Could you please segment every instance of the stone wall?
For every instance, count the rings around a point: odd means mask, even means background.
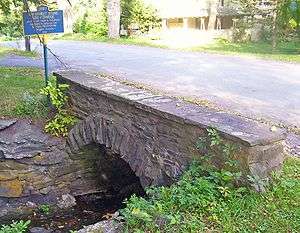
[[[76,115],[83,120],[71,130],[67,143],[68,151],[74,153],[90,143],[97,143],[111,149],[115,153],[120,155],[124,159],[139,178],[144,187],[151,185],[168,185],[174,182],[192,160],[206,153],[195,149],[195,144],[199,137],[207,137],[207,127],[214,127],[225,141],[235,144],[240,149],[235,156],[241,163],[244,174],[250,174],[265,178],[273,171],[280,169],[284,158],[283,153],[283,142],[284,136],[281,131],[273,132],[266,126],[234,116],[167,97],[152,94],[148,92],[130,87],[111,80],[76,71],[62,71],[55,74],[59,82],[69,84],[70,105]]]
[[[0,120],[0,223],[12,219],[17,219],[38,210],[39,206],[43,204],[52,205],[52,208],[66,208],[76,204],[74,197],[84,195],[97,195],[97,198],[108,198],[113,195],[122,200],[130,194],[143,191],[141,187],[138,179],[123,160],[118,160],[116,155],[104,148],[92,143],[83,147],[75,153],[66,153],[66,142],[64,138],[57,138],[43,132],[43,125],[36,122],[34,123],[29,120]],[[110,169],[114,163],[114,169]]]

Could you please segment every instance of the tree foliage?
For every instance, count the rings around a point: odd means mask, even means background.
[[[263,27],[263,38],[269,40],[273,40],[282,39],[286,39],[291,37],[296,31],[300,37],[300,0],[274,0],[266,1],[262,2],[261,0],[231,0],[231,2],[237,5],[243,13],[248,19],[247,23],[249,28],[252,28],[254,24],[260,23]]]
[[[22,0],[1,0],[0,3],[0,34],[10,37],[20,37],[23,35],[22,24],[22,12],[26,10],[28,4],[29,7],[36,6],[34,5],[40,4],[44,4],[46,0],[26,0],[26,5],[24,5],[24,1]]]
[[[281,27],[287,29],[291,28],[292,29],[296,29],[300,37],[300,12],[300,0],[286,0],[284,1],[280,1],[279,9],[278,22]]]
[[[151,28],[155,28],[160,26],[160,20],[155,9],[149,5],[145,4],[143,0],[121,0],[121,9],[120,24],[126,29],[135,28],[133,29],[138,29],[142,32],[148,32]],[[92,34],[100,36],[106,36],[108,31],[107,3],[107,0],[104,0],[101,9],[96,8],[94,2],[96,1],[90,1],[87,8],[85,5],[85,13],[79,17],[74,27],[74,32],[78,32],[86,34]],[[87,2],[84,0],[82,0],[82,2]],[[81,3],[80,6],[84,6]]]
[[[120,24],[126,29],[135,28],[139,29],[143,33],[148,31],[152,28],[160,27],[160,20],[155,9],[151,5],[147,5],[143,0],[120,0],[121,7]],[[102,30],[103,34],[108,31],[102,26],[107,24],[107,0],[104,0],[103,3],[101,14]]]
[[[46,4],[46,0],[1,0],[0,3],[0,11],[1,9],[2,13],[7,14],[11,13],[14,9],[14,7],[19,7],[25,5],[22,3],[27,2],[28,4],[28,5],[45,4]]]
[[[89,34],[89,33],[93,34],[97,36],[106,36],[108,31],[107,23],[106,4],[103,2],[98,3],[98,4],[94,1],[80,0],[74,7],[73,11],[77,14],[79,15],[73,27],[74,32],[77,33]]]
[[[146,32],[150,30],[152,28],[159,27],[160,25],[160,20],[155,9],[151,6],[146,4],[143,0],[122,0],[121,3],[122,9],[121,20],[121,24],[126,28],[128,28],[132,26],[138,28],[142,32]]]
[[[21,16],[23,11],[21,6],[12,6],[14,7],[10,9],[15,9],[9,13],[8,12],[4,14],[4,13],[0,14],[0,34],[10,37],[21,37],[22,35],[22,18]]]

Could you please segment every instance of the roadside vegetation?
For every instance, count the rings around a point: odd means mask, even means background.
[[[231,233],[236,232],[266,232],[270,233],[285,232],[295,233],[300,231],[300,160],[295,158],[288,158],[285,163],[282,174],[273,174],[273,180],[265,193],[258,193],[247,187],[237,187],[233,185],[233,174],[227,171],[213,171],[204,166],[203,163],[195,162],[182,177],[179,182],[170,187],[152,188],[147,191],[149,197],[145,198],[133,196],[127,202],[127,207],[121,211],[125,222],[125,232],[133,232],[137,233],[148,232],[174,233],[199,232],[227,232]]]
[[[199,139],[197,143],[197,149],[207,151],[207,155],[197,159],[183,175],[179,181],[170,187],[148,188],[146,198],[133,196],[126,202],[127,206],[121,213],[125,221],[125,232],[132,232],[136,233],[149,232],[173,233],[200,232],[266,232],[270,233],[285,232],[295,233],[300,231],[300,160],[296,158],[290,158],[285,161],[282,173],[273,173],[271,182],[254,176],[247,176],[247,183],[240,171],[238,161],[234,159],[234,154],[239,154],[239,149],[235,145],[224,142],[214,129],[207,129],[208,137]],[[218,160],[218,166],[211,162]]]
[[[181,178],[179,182],[170,187],[152,188],[147,191],[147,198],[132,196],[126,203],[126,208],[120,211],[125,225],[124,232],[145,233],[167,233],[171,232],[178,233],[226,232],[230,233],[239,232],[248,233],[258,232],[276,233],[283,232],[298,233],[300,229],[300,159],[294,158],[289,158],[285,161],[282,173],[273,175],[273,181],[266,193],[258,193],[246,187],[241,187],[237,188],[231,185],[232,179],[232,174],[228,173],[213,171],[208,172],[207,167],[203,167],[199,162],[194,162]],[[27,232],[30,222],[18,221],[8,225],[0,225],[0,233],[18,233]]]
[[[69,88],[69,84],[57,84],[57,83],[53,81],[48,83],[48,86],[41,89],[40,93],[49,98],[51,105],[55,108],[56,114],[45,126],[45,131],[50,134],[58,137],[62,136],[66,137],[71,127],[76,124],[77,120],[77,118],[72,115],[68,110],[66,106],[68,101],[68,97],[65,93],[65,91]]]
[[[56,88],[56,82],[54,78],[51,78],[51,81],[48,87],[44,87],[45,83],[41,69],[29,68],[22,68],[0,67],[0,117],[14,117],[38,119],[45,120],[49,120],[45,126],[45,131],[55,136],[67,136],[70,127],[76,123],[76,118],[69,114],[68,110],[65,107],[68,98],[64,93],[69,86],[65,84],[59,84]],[[49,119],[51,114],[50,113],[50,104],[47,97],[51,100],[52,108],[56,113],[53,119]]]

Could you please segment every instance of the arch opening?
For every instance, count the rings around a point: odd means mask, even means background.
[[[75,160],[79,161],[87,170],[85,177],[82,177],[84,182],[88,182],[89,184],[90,190],[82,190],[76,194],[76,189],[74,197],[75,196],[78,207],[89,211],[106,212],[113,212],[125,206],[123,205],[124,200],[134,194],[138,196],[144,196],[145,192],[139,179],[129,165],[121,156],[105,146],[97,143],[92,143],[83,147],[75,154],[71,157]]]

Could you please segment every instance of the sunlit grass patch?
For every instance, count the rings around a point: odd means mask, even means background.
[[[277,60],[281,61],[294,62],[300,62],[300,41],[280,42],[274,51],[270,42],[262,42],[232,43],[225,40],[218,40],[217,42],[209,45],[190,48],[189,51],[203,51],[217,53],[235,55],[250,56],[259,58]]]
[[[0,67],[0,116],[17,117],[17,116],[24,117],[26,116],[41,117],[46,115],[48,110],[46,105],[45,98],[42,98],[39,93],[41,88],[44,86],[44,81],[42,71],[38,69],[32,68],[18,68]]]
[[[15,55],[29,57],[33,57],[33,58],[38,56],[37,52],[32,51],[30,52],[25,51],[12,48],[8,47],[0,46],[0,57],[2,57],[8,55]]]

